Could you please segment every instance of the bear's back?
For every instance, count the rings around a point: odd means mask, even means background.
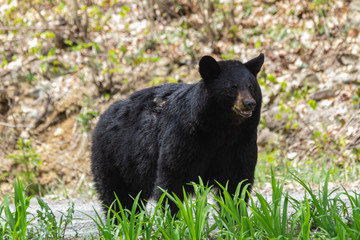
[[[158,121],[165,105],[175,92],[181,92],[185,89],[189,88],[190,84],[174,83],[148,88],[133,93],[129,98],[115,102],[102,114],[93,134],[92,151],[92,158],[93,166],[95,167],[120,171],[122,176],[135,186],[144,185],[140,182],[151,181],[155,176],[156,163],[158,156]],[[134,171],[138,177],[133,177]]]

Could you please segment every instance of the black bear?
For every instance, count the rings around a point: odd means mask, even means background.
[[[167,84],[141,90],[134,93],[127,99],[118,101],[109,107],[101,117],[94,131],[92,142],[91,168],[96,189],[100,199],[104,205],[109,206],[114,202],[116,194],[124,208],[131,208],[135,196],[141,191],[141,199],[148,199],[152,196],[157,201],[164,192],[158,187],[174,193],[181,198],[183,186],[189,193],[193,189],[186,183],[198,181],[199,176],[206,182],[212,185],[215,180],[224,186],[228,181],[228,192],[234,193],[238,184],[244,180],[251,185],[254,180],[254,173],[257,160],[257,127],[259,123],[262,98],[261,90],[257,81],[256,76],[264,63],[264,54],[260,55],[244,64],[237,60],[217,61],[209,56],[202,57],[199,63],[199,71],[202,79],[197,84]],[[177,212],[175,205],[170,203],[171,212]]]

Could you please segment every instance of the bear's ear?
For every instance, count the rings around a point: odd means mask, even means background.
[[[264,62],[264,55],[262,52],[259,56],[253,59],[252,59],[244,64],[249,71],[256,77],[256,76],[259,72]]]
[[[199,72],[202,78],[206,82],[208,82],[216,78],[217,78],[220,73],[220,68],[216,60],[210,56],[203,56],[200,61],[199,64]]]

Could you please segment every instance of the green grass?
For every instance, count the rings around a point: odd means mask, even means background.
[[[15,187],[14,198],[15,210],[12,212],[10,208],[10,202],[7,196],[4,197],[4,202],[0,209],[0,215],[4,210],[5,218],[5,223],[1,225],[0,229],[2,233],[2,237],[14,239],[26,239],[27,235],[27,228],[33,219],[32,218],[29,222],[26,217],[28,213],[27,212],[32,196],[26,198],[25,190],[21,182],[17,181],[14,181],[14,189]]]
[[[304,181],[309,183],[320,184],[324,183],[328,172],[330,171],[329,180],[331,182],[335,182],[339,184],[344,183],[344,184],[353,182],[358,180],[360,175],[360,165],[355,162],[345,166],[341,165],[339,167],[339,161],[334,157],[323,156],[316,159],[311,157],[305,159],[300,161],[294,161],[283,156],[283,150],[274,148],[276,149],[264,149],[259,155],[258,163],[256,168],[255,175],[256,181],[255,185],[260,186],[271,181],[271,174],[270,169],[274,168],[277,176],[285,176],[291,173],[293,173]],[[295,179],[291,178],[288,180],[292,181]]]
[[[226,186],[219,185],[218,190],[220,194],[215,194],[212,187],[205,186],[200,179],[199,184],[192,183],[194,190],[194,196],[190,197],[184,192],[184,203],[178,196],[165,191],[158,203],[150,210],[145,208],[145,203],[141,202],[138,194],[134,199],[134,206],[130,209],[123,209],[118,199],[119,211],[110,210],[105,218],[95,210],[95,217],[83,215],[93,220],[97,227],[99,233],[89,237],[93,239],[125,239],[129,240],[146,239],[241,239],[360,239],[360,193],[353,192],[349,193],[345,188],[330,191],[329,187],[330,171],[326,174],[324,183],[316,191],[308,184],[292,173],[289,178],[299,183],[304,191],[304,196],[301,200],[292,198],[287,191],[284,191],[284,183],[288,178],[276,179],[273,171],[271,171],[271,184],[272,190],[271,197],[267,197],[255,192],[250,196],[248,204],[244,201],[247,192],[241,190],[241,182],[234,195],[229,194]],[[42,209],[32,216],[28,211],[29,203],[32,196],[26,198],[26,190],[20,181],[14,181],[14,207],[10,208],[10,199],[7,195],[0,207],[0,239],[63,239],[67,226],[73,221],[74,206],[70,203],[67,212],[62,214],[61,218],[57,221],[51,209],[41,198],[37,198],[39,204]],[[178,213],[173,217],[164,201],[173,201],[179,209]],[[208,196],[212,196],[216,204],[209,203]],[[29,224],[34,222],[38,224]]]
[[[36,215],[34,215],[28,212],[30,201],[34,196],[25,197],[27,191],[19,179],[14,180],[14,207],[12,208],[10,204],[10,200],[8,196],[5,196],[3,202],[0,206],[0,239],[60,239],[64,238],[67,226],[72,222],[74,210],[74,204],[70,201],[69,207],[66,213],[61,213],[61,218],[57,221],[53,212],[45,202],[41,198],[37,197],[37,200],[40,207]],[[33,225],[30,225],[33,221],[37,223]]]

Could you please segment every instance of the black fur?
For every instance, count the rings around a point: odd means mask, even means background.
[[[185,184],[193,181],[197,182],[199,176],[206,182],[214,185],[214,179],[224,185],[229,181],[228,190],[233,194],[239,182],[246,179],[248,183],[252,184],[254,180],[254,172],[257,159],[257,127],[259,122],[262,97],[260,88],[257,82],[256,77],[264,61],[264,55],[260,55],[244,64],[234,60],[217,62],[209,56],[203,57],[199,65],[200,74],[203,79],[195,84],[168,84],[141,90],[132,94],[128,99],[115,102],[101,117],[93,134],[91,166],[96,189],[103,204],[110,206],[115,199],[115,192],[124,208],[131,208],[133,199],[129,196],[135,197],[141,190],[141,199],[148,199],[153,196],[157,200],[163,193],[158,187],[169,190],[181,198],[183,185],[189,193],[192,189]],[[170,205],[172,211],[176,211],[175,205]]]

